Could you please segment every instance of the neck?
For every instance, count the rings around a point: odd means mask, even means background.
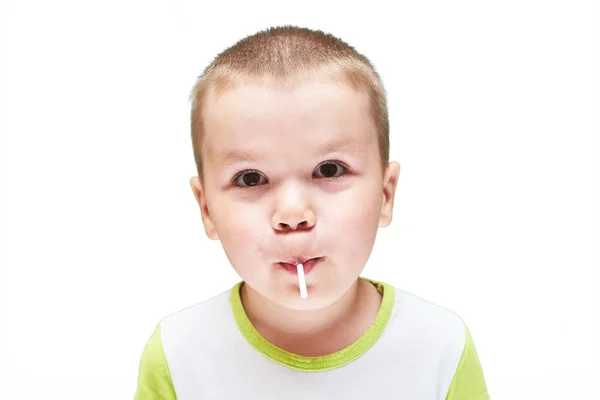
[[[292,310],[281,306],[271,301],[244,284],[241,290],[242,303],[250,321],[259,333],[270,342],[286,350],[299,354],[315,356],[337,351],[352,343],[364,334],[374,320],[381,304],[381,296],[370,282],[362,279],[358,279],[351,287],[339,300],[324,308],[313,310]],[[319,343],[321,348],[308,348],[308,344]]]

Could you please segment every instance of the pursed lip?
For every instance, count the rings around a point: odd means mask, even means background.
[[[292,257],[286,261],[277,263],[280,266],[285,270],[295,275],[298,273],[298,264],[303,264],[303,268],[304,274],[311,273],[312,269],[323,261],[324,257],[315,257],[311,258],[305,257]]]
[[[299,256],[295,256],[283,261],[279,261],[282,263],[291,264],[295,266],[299,264],[303,264],[312,259],[321,258],[319,257],[311,257]]]

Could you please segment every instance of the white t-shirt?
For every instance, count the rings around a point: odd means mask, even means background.
[[[419,400],[485,400],[489,398],[479,359],[467,326],[457,314],[387,284],[370,280],[383,295],[382,304],[375,320],[366,333],[350,346],[336,353],[320,357],[305,357],[290,353],[273,345],[261,336],[252,325],[243,309],[239,291],[243,282],[213,298],[180,311],[161,320],[146,345],[141,358],[137,390],[134,400],[205,400],[238,399],[251,400],[279,399],[294,400],[341,399],[346,400],[375,398],[379,400],[396,399]]]

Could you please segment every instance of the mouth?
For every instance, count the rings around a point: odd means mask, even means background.
[[[302,263],[305,275],[309,273],[315,266],[323,260],[323,257],[308,258],[300,257],[295,257],[285,262],[281,262],[277,263],[280,267],[284,269],[290,273],[297,275],[297,265]]]

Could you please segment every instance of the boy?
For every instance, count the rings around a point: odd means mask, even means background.
[[[378,228],[390,224],[400,164],[389,161],[389,129],[384,87],[369,61],[346,43],[324,32],[287,26],[266,30],[245,38],[219,55],[200,77],[192,92],[192,139],[198,175],[190,180],[208,238],[220,240],[230,263],[243,280],[224,293],[161,320],[142,353],[136,399],[366,399],[446,399],[477,400],[489,399],[479,360],[467,328],[459,316],[387,284],[358,277],[370,256]]]

